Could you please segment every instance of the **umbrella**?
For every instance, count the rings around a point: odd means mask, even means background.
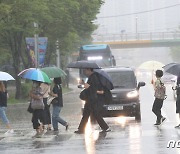
[[[168,64],[163,67],[165,72],[178,76],[180,75],[180,64],[178,63],[170,63]]]
[[[143,63],[139,66],[139,69],[149,70],[153,71],[159,69],[163,70],[162,69],[164,68],[161,68],[165,65],[163,63],[156,61],[147,61]]]
[[[103,70],[101,69],[95,69],[94,72],[96,72],[99,76],[100,81],[104,87],[105,87],[110,90],[114,89],[114,88],[111,77]]]
[[[49,79],[48,75],[39,69],[34,68],[31,68],[24,70],[17,75],[19,76],[26,79],[38,81],[42,82],[51,83],[50,79]]]
[[[11,80],[15,80],[9,73],[0,71],[0,81],[6,81]]]
[[[70,64],[69,63],[67,67],[70,68],[76,68],[83,69],[87,68],[100,69],[100,68],[97,64],[97,63],[91,61],[84,60],[80,61],[72,62]]]
[[[66,73],[61,69],[57,67],[43,67],[45,68],[41,68],[41,71],[45,72],[49,77],[50,78],[64,77],[66,76]]]

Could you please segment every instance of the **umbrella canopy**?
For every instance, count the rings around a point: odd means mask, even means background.
[[[61,69],[57,67],[45,67],[40,69],[42,70],[42,71],[46,73],[49,77],[49,78],[53,78],[64,77],[66,76],[66,73]]]
[[[49,79],[48,75],[39,69],[34,68],[31,68],[24,70],[17,75],[19,76],[26,79],[38,81],[42,82],[51,83],[50,79]]]
[[[9,73],[0,71],[0,81],[6,81],[11,80],[15,80]]]
[[[162,67],[165,65],[163,63],[156,61],[149,61],[142,63],[139,67],[139,69],[149,70],[153,71],[154,70],[160,69],[160,70],[164,69]]]
[[[100,69],[100,68],[97,64],[97,63],[90,61],[82,60],[84,61],[80,61],[72,62],[70,64],[69,63],[67,67],[70,68],[76,68],[83,69],[87,68]]]
[[[180,75],[180,64],[178,63],[170,63],[166,65],[163,67],[163,68],[165,72],[178,76]]]
[[[104,87],[105,87],[110,90],[114,89],[114,88],[111,77],[103,70],[101,69],[95,69],[94,72],[96,72],[99,76],[100,81]]]

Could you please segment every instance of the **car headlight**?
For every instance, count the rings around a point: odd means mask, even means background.
[[[116,94],[112,94],[112,95],[113,98],[117,98],[117,95]]]
[[[133,98],[138,96],[139,95],[137,90],[133,90],[135,91],[132,91],[128,93],[127,94],[128,99],[129,98]]]

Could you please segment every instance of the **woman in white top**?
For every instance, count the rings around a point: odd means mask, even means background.
[[[43,100],[45,108],[44,109],[44,125],[47,125],[47,130],[51,130],[51,118],[50,107],[47,103],[47,100],[49,96],[50,90],[50,85],[46,83],[42,83],[41,86],[41,88],[43,92]]]

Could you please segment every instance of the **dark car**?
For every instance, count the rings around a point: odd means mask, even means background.
[[[135,74],[133,69],[129,67],[111,67],[113,68],[108,68],[102,69],[109,74],[112,80],[114,87],[114,88],[115,89],[111,90],[113,101],[110,103],[104,105],[103,116],[104,117],[116,117],[121,115],[126,116],[135,117],[136,120],[140,121],[141,119],[140,103],[139,96],[139,89],[141,86],[145,86],[145,82],[139,82],[137,85],[137,82]]]

